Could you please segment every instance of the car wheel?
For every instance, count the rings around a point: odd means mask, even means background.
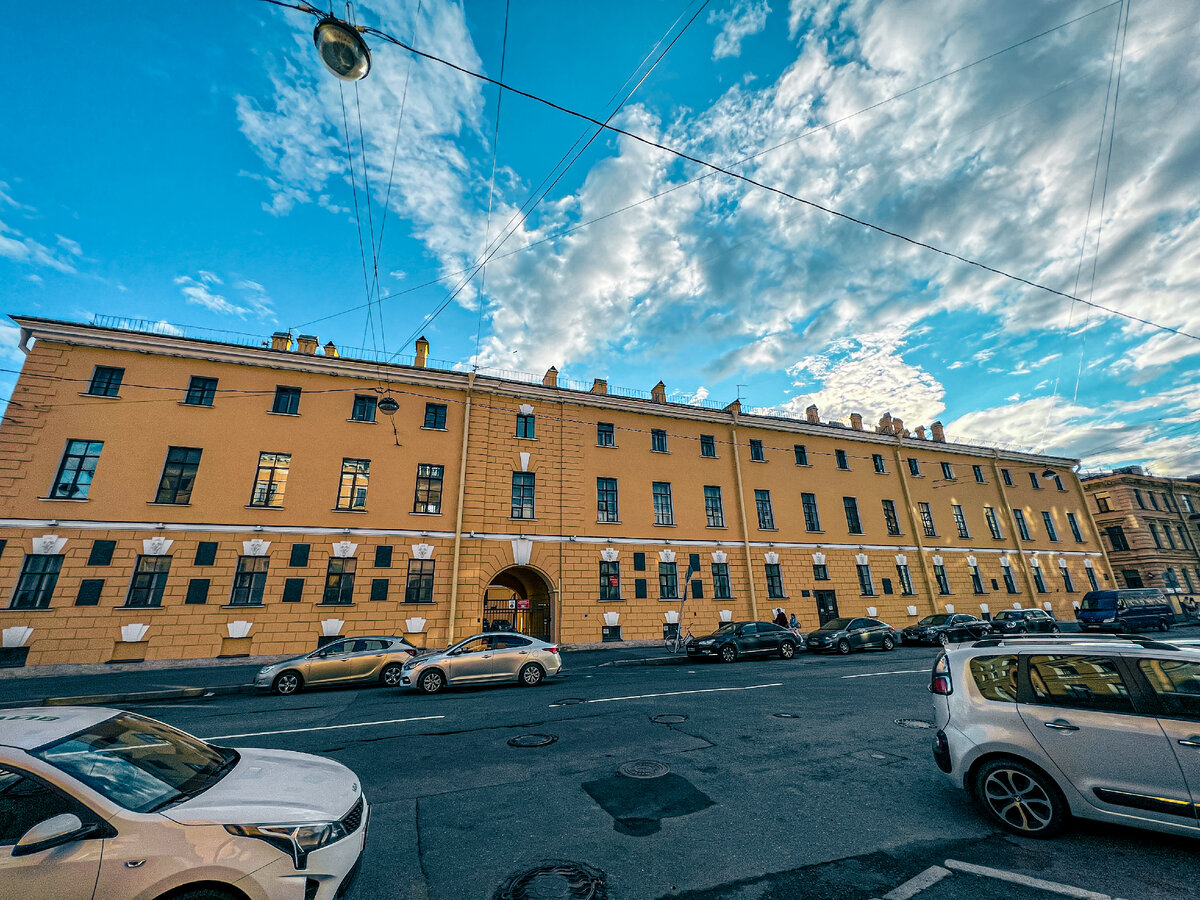
[[[1170,627],[1168,622],[1165,618],[1161,618],[1159,622],[1159,630],[1163,632],[1169,631]]]
[[[738,655],[736,647],[731,644],[727,644],[722,646],[719,652],[719,657],[722,662],[727,663],[732,663],[736,661]]]
[[[848,640],[844,638],[837,642],[837,649],[840,654],[849,654],[852,648]]]
[[[298,672],[288,670],[281,673],[275,678],[272,687],[273,691],[277,694],[283,696],[291,695],[299,690],[302,684],[302,679]]]
[[[380,678],[382,683],[386,686],[391,687],[395,687],[401,685],[402,673],[402,666],[398,664],[392,663],[383,668]]]
[[[529,687],[535,686],[543,680],[545,674],[542,668],[538,665],[534,663],[530,663],[523,666],[519,673],[518,681],[521,685]]]
[[[784,640],[780,647],[780,657],[783,659],[790,659],[794,657],[796,650],[795,644],[790,641]]]
[[[1059,626],[1055,624],[1049,628],[1050,633],[1057,634],[1061,632],[1061,630]]]
[[[882,649],[885,651],[889,651],[893,650],[895,646],[895,642],[891,636],[884,636],[882,643]]]
[[[938,636],[938,641],[943,647],[948,646],[951,642],[949,635],[945,632],[941,632]]]
[[[423,674],[419,680],[419,685],[422,691],[427,694],[434,694],[442,690],[445,685],[445,680],[443,674],[438,669],[432,669]]]
[[[172,900],[235,900],[241,895],[227,891],[221,888],[212,886],[206,886],[178,893],[171,893],[167,896]],[[160,896],[159,900],[164,900]]]
[[[1029,837],[1050,838],[1061,829],[1067,817],[1067,809],[1057,787],[1049,777],[1022,762],[1012,759],[996,759],[983,765],[973,778],[973,793],[994,821],[1010,832]]]

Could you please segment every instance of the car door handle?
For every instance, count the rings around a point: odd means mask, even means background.
[[[526,650],[523,650],[519,651],[520,655],[527,655],[528,651]]]
[[[1044,723],[1045,727],[1065,731],[1076,731],[1080,730],[1078,726],[1071,725],[1070,723],[1065,720],[1059,719],[1054,721]]]
[[[1188,738],[1177,740],[1179,745],[1191,747],[1200,747],[1200,736],[1194,735]]]

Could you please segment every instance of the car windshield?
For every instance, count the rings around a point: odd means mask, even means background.
[[[214,747],[162,723],[125,712],[82,731],[33,751],[33,755],[68,774],[109,799],[134,812],[151,812],[200,794],[218,781],[233,768],[240,756],[234,750]]]
[[[842,630],[848,627],[852,620],[849,618],[835,618],[824,623],[819,630],[824,631],[833,631]]]
[[[925,616],[918,623],[919,626],[936,626],[946,624],[950,617],[944,614]]]
[[[1098,610],[1115,609],[1117,604],[1116,598],[1112,596],[1100,596],[1098,597],[1089,595],[1084,597],[1081,603],[1081,609],[1086,610]]]
[[[1011,619],[1022,618],[1022,612],[1017,610],[1005,610],[998,613],[994,616],[994,619],[1000,621]]]
[[[738,625],[735,623],[725,623],[716,629],[715,634],[726,634],[736,629]]]

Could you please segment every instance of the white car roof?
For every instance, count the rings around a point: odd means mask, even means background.
[[[30,750],[85,729],[120,714],[121,710],[96,707],[32,707],[26,708],[0,709],[0,745]]]

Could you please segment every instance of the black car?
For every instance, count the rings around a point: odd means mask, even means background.
[[[1052,615],[1040,609],[1007,609],[999,612],[992,619],[993,630],[1000,634],[1035,633],[1057,633],[1061,630],[1058,622]]]
[[[958,643],[975,640],[992,634],[992,627],[988,622],[969,614],[935,614],[923,618],[917,623],[904,629],[901,633],[905,644],[939,644]]]
[[[850,618],[845,617],[828,620],[815,631],[808,634],[806,643],[809,650],[815,652],[835,650],[842,654],[847,654],[854,650],[870,647],[878,647],[886,651],[892,650],[896,642],[896,633],[892,626],[873,618]]]
[[[689,640],[686,646],[687,656],[715,656],[723,662],[732,663],[740,656],[777,654],[784,659],[790,659],[795,655],[798,641],[795,633],[774,623],[757,621],[724,624],[711,634]]]

